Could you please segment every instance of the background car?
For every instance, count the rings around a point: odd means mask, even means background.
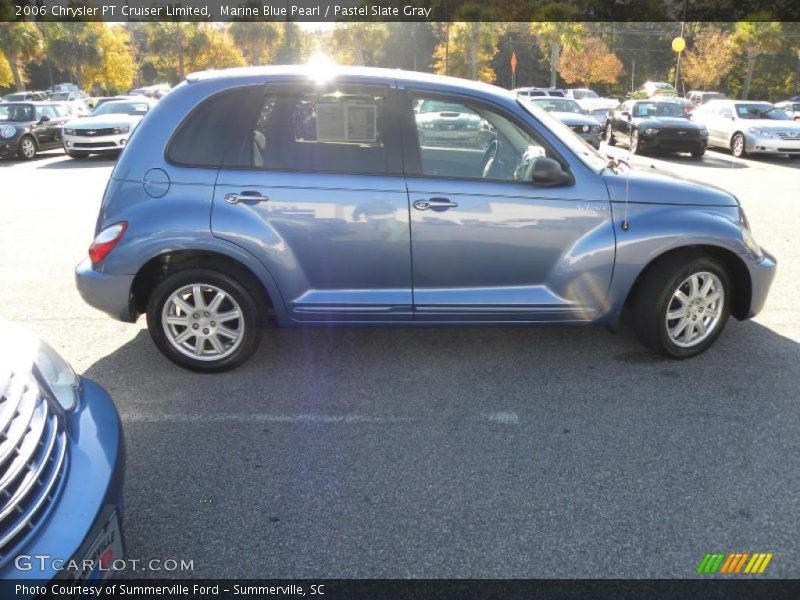
[[[597,152],[546,111],[500,88],[477,82],[391,69],[336,68],[325,73],[325,86],[304,66],[213,71],[191,75],[145,118],[114,169],[102,201],[88,257],[76,268],[76,284],[84,301],[117,319],[133,323],[144,313],[153,342],[166,357],[185,368],[209,373],[237,367],[256,351],[264,326],[488,324],[611,324],[632,305],[638,334],[646,346],[673,358],[689,358],[712,346],[730,315],[743,320],[761,311],[775,271],[775,261],[754,242],[737,199],[725,191],[637,169],[626,169]],[[427,145],[422,134],[421,109],[427,105],[433,113],[475,114],[490,126],[494,137],[470,137],[460,146]]]
[[[620,105],[620,101],[616,99],[604,97],[600,97],[596,92],[586,88],[572,88],[565,90],[565,97],[573,99],[579,104],[581,108],[593,117],[600,123],[604,123],[609,112],[616,109]]]
[[[426,100],[420,104],[415,113],[415,118],[419,133],[420,143],[424,145],[453,146],[466,145],[474,142],[483,143],[493,136],[490,128],[478,114],[461,104],[434,100]]]
[[[48,97],[45,92],[31,91],[26,91],[24,92],[19,92],[8,94],[2,98],[2,102],[14,102],[37,101],[47,101]]]
[[[686,98],[696,105],[699,106],[713,100],[727,99],[725,95],[719,92],[709,91],[691,91],[686,94]]]
[[[698,108],[692,115],[694,121],[704,124],[708,131],[708,145],[731,150],[732,154],[737,157],[744,157],[750,154],[784,154],[795,157],[800,156],[800,123],[794,122],[786,111],[767,102],[750,101],[714,100]]]
[[[52,103],[36,102],[26,103],[8,103],[0,104],[0,157],[17,157],[27,160],[33,159],[39,151],[60,148],[62,143],[62,125],[70,118],[63,114],[63,108],[54,106]]]
[[[549,112],[572,130],[579,136],[596,149],[599,149],[602,133],[602,125],[594,118],[586,114],[576,101],[567,98],[547,97],[534,97],[527,100]]]
[[[511,92],[524,97],[541,97],[546,96],[565,97],[565,94],[563,90],[553,88],[531,87],[522,87],[511,90]]]
[[[800,121],[800,100],[796,101],[786,101],[775,104],[775,107],[785,111],[794,121]]]
[[[691,121],[683,107],[672,99],[655,97],[647,100],[629,100],[622,104],[619,110],[610,113],[605,126],[605,137],[609,145],[620,143],[628,144],[631,152],[635,154],[647,151],[688,152],[695,158],[703,157],[707,144],[707,135],[706,127],[699,123]]]
[[[639,88],[633,95],[634,98],[648,98],[656,96],[677,96],[677,91],[673,85],[667,82],[648,81]]]
[[[124,149],[132,132],[152,106],[154,101],[144,97],[139,97],[134,99],[109,101],[96,108],[90,116],[65,123],[63,130],[63,145],[66,152],[71,158],[85,158],[91,154],[106,153],[117,153]]]
[[[53,348],[12,324],[0,320],[0,446],[0,566],[0,580],[34,580],[40,584],[55,578],[97,579],[110,575],[109,565],[124,555],[121,521],[124,471],[124,441],[118,413],[108,393],[91,380],[78,376],[69,365]],[[84,559],[89,561],[82,570],[60,571],[53,560],[68,562],[75,559],[82,568]],[[51,559],[40,563],[37,555]]]
[[[86,109],[91,109],[91,98],[87,93],[80,90],[74,91],[63,91],[50,94],[50,101],[57,102],[66,102],[77,106],[81,106]]]

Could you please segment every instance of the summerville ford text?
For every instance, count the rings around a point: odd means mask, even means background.
[[[258,595],[293,596],[301,597],[319,595],[325,595],[325,585],[311,585],[307,588],[300,585],[290,584],[279,586],[251,586],[234,584],[231,588],[223,588],[219,585],[181,584],[163,585],[104,584],[97,585],[64,584],[34,585],[17,584],[14,591],[18,595],[43,596],[54,597],[63,596],[69,598],[102,597],[156,595],[160,597],[173,598],[179,596],[217,596],[221,593],[246,596]]]

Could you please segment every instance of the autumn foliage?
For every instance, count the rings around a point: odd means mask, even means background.
[[[566,82],[572,84],[580,84],[587,88],[593,83],[616,83],[623,70],[623,65],[616,55],[609,51],[608,47],[602,39],[595,37],[591,37],[584,40],[580,48],[567,48],[560,56],[558,66],[559,73]]]

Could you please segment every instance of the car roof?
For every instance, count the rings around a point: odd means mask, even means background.
[[[367,67],[354,67],[331,65],[326,72],[338,76],[358,79],[365,83],[390,79],[402,84],[426,83],[444,87],[452,87],[491,95],[514,96],[511,92],[500,87],[481,82],[453,77],[398,69]],[[232,83],[264,83],[264,78],[285,76],[306,77],[313,78],[314,73],[313,68],[308,65],[279,65],[275,66],[239,67],[226,69],[197,72],[187,75],[186,80],[189,84],[212,79],[230,79]]]

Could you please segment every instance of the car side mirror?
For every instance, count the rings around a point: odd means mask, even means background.
[[[574,178],[571,173],[563,169],[560,163],[552,158],[544,157],[539,157],[534,161],[532,172],[532,182],[538,185],[550,187],[564,185],[570,185],[574,184]]]
[[[39,123],[45,123],[50,121],[51,119],[48,115],[44,115],[40,118]]]

